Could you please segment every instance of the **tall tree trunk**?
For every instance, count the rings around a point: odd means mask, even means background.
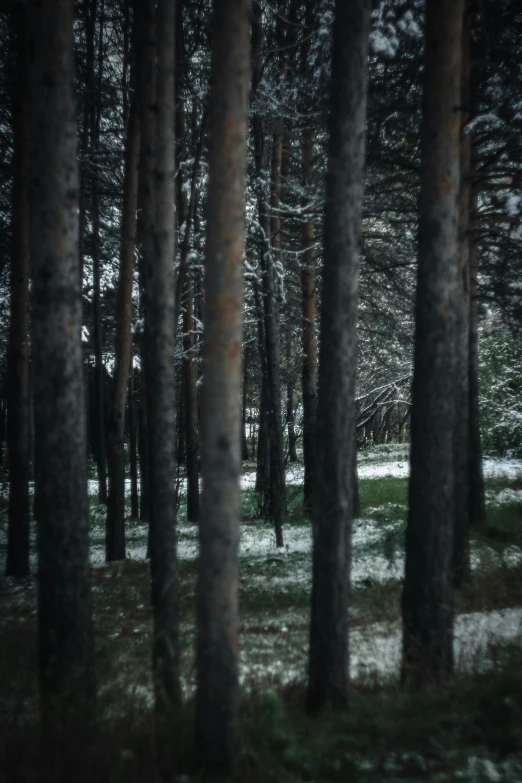
[[[184,419],[181,423],[184,430],[184,438],[187,479],[187,520],[194,522],[199,521],[199,453],[196,351],[194,309],[194,282],[189,263],[190,233],[196,198],[197,177],[202,144],[198,144],[190,187],[190,204],[185,185],[186,181],[180,164],[178,179],[178,212],[180,224],[185,226],[180,263],[180,274],[178,294],[182,293],[185,306],[183,312],[183,339],[184,357],[183,364],[184,404],[183,409]],[[182,4],[178,3],[177,32],[178,48],[177,57],[179,77],[177,90],[178,94],[176,109],[176,128],[178,136],[178,146],[183,145],[184,157],[187,152],[187,144],[185,124],[185,107],[181,81],[185,66],[185,53],[182,23]],[[204,119],[200,134],[203,141]]]
[[[302,369],[303,429],[304,487],[304,509],[311,514],[312,508],[312,497],[317,397],[317,349],[315,323],[316,298],[315,293],[316,283],[314,241],[314,225],[311,215],[307,215],[302,230],[302,243],[303,251],[301,275],[302,331],[303,362]],[[313,172],[314,129],[310,128],[303,129],[301,145],[303,178],[305,187],[310,188]],[[305,196],[307,206],[310,195],[309,191]]]
[[[247,412],[248,408],[248,375],[247,352],[244,346],[243,353],[243,377],[242,400],[241,449],[242,461],[249,459],[249,453],[246,429],[247,420],[248,416]]]
[[[29,527],[30,519],[29,486],[29,291],[28,283],[29,269],[29,239],[27,173],[28,156],[27,143],[27,109],[26,10],[21,8],[14,11],[9,30],[14,80],[11,107],[14,151],[12,164],[13,172],[11,229],[12,241],[10,288],[10,323],[7,362],[8,366],[7,385],[7,434],[9,482],[8,533],[6,576],[22,577],[29,573]]]
[[[470,264],[470,303],[469,326],[469,524],[475,528],[484,526],[486,522],[485,491],[482,455],[482,448],[480,428],[479,391],[478,370],[479,366],[478,335],[478,249],[476,237],[477,209],[477,195],[476,188],[472,186],[470,214],[471,219],[469,260]]]
[[[274,524],[277,547],[283,547],[282,519],[285,513],[286,499],[281,402],[280,356],[279,332],[275,266],[270,246],[270,235],[276,242],[276,255],[277,244],[280,240],[280,224],[270,225],[263,183],[266,177],[265,143],[263,121],[259,113],[254,112],[254,136],[257,197],[262,250],[261,259],[265,349],[267,384],[267,414],[268,436],[270,447],[270,475],[266,507]],[[252,42],[253,50],[253,59],[252,92],[256,96],[262,72],[262,15],[259,3],[255,1],[254,5]],[[274,149],[272,165],[272,181],[275,177],[279,179],[272,188],[272,201],[277,200],[280,189],[280,152],[282,155],[282,138],[281,148]]]
[[[137,225],[139,256],[140,316],[142,322],[147,320],[146,307],[146,293],[147,267],[154,251],[152,234],[154,218],[153,199],[153,179],[156,97],[156,71],[155,67],[156,45],[156,28],[154,8],[154,0],[140,0],[136,7],[142,36],[141,49],[140,89],[139,94],[141,117],[138,187],[138,221]],[[150,517],[150,497],[149,472],[150,454],[148,412],[147,355],[145,334],[141,333],[139,339],[140,365],[139,441],[140,475],[140,520],[147,521]]]
[[[461,47],[463,0],[427,0],[425,30],[424,104],[421,131],[421,174],[418,277],[412,415],[411,472],[409,488],[409,511],[406,538],[406,567],[402,609],[404,629],[402,675],[404,681],[440,684],[450,677],[453,667],[453,600],[452,577],[453,541],[455,514],[454,457],[457,375],[456,315],[459,293],[459,262],[458,217],[460,116],[455,109],[460,103]]]
[[[100,210],[99,204],[98,169],[101,111],[100,105],[103,73],[104,0],[102,0],[100,11],[100,26],[98,56],[98,69],[96,91],[96,106],[93,112],[93,124],[91,132],[91,153],[92,157],[91,186],[92,255],[93,271],[93,337],[95,361],[94,384],[94,411],[96,455],[99,503],[107,504],[107,476],[105,431],[106,427],[104,369],[102,347],[101,288]]]
[[[362,211],[370,0],[337,1],[334,31],[329,140],[325,211],[324,277],[321,316],[321,336],[315,481],[313,515],[314,533],[308,704],[310,711],[319,711],[328,701],[337,708],[346,705],[348,681],[348,609],[351,550],[351,528],[354,500],[353,466],[356,435],[355,378],[356,374],[358,282]]]
[[[155,146],[153,174],[153,201],[154,207],[153,254],[146,259],[146,358],[149,438],[150,550],[154,623],[153,658],[156,710],[163,717],[170,716],[181,700],[179,669],[178,581],[176,539],[175,454],[174,450],[176,421],[174,364],[175,320],[174,260],[175,256],[174,180],[175,176],[174,145],[175,113],[174,78],[175,60],[175,3],[170,0],[159,0],[157,12],[157,47],[156,112],[157,122],[155,138],[147,140]]]
[[[205,333],[203,352],[204,384],[202,395],[202,457],[203,489],[201,513],[198,615],[196,729],[198,746],[205,764],[213,770],[230,771],[238,752],[238,557],[240,502],[241,343],[242,335],[244,229],[246,154],[247,102],[250,72],[249,63],[249,2],[245,0],[216,0],[214,7],[212,67],[210,100],[209,183],[207,218]]]
[[[137,416],[136,393],[135,381],[136,373],[133,366],[133,357],[131,354],[131,361],[129,381],[129,451],[130,473],[131,489],[130,493],[131,509],[131,518],[135,520],[139,518],[138,470],[137,439]]]
[[[287,383],[287,411],[286,420],[288,435],[288,457],[290,462],[297,462],[296,440],[295,427],[294,404],[294,392],[295,380],[292,365],[292,337],[290,327],[288,326],[286,341],[286,353],[288,378]]]
[[[125,558],[125,457],[124,441],[126,401],[132,337],[132,293],[134,258],[136,239],[136,218],[138,183],[138,167],[140,143],[139,107],[134,89],[131,104],[125,147],[124,176],[120,255],[120,268],[117,293],[116,315],[115,362],[112,396],[108,419],[107,449],[109,484],[106,535],[106,560],[111,561]],[[135,59],[137,55],[136,38],[137,34],[135,17],[133,34]],[[133,65],[136,79],[137,65],[136,60]]]
[[[469,240],[471,184],[471,136],[466,131],[466,123],[469,118],[470,100],[471,60],[470,53],[472,16],[469,2],[465,10],[462,32],[461,55],[461,79],[460,102],[461,108],[460,149],[459,237],[459,256],[457,314],[457,358],[455,440],[455,521],[453,566],[454,586],[459,589],[470,577],[469,522],[469,356],[470,270],[469,260],[470,244]]]
[[[31,0],[28,5],[30,68],[31,155],[30,160],[30,239],[32,282],[32,306],[31,319],[34,365],[35,481],[39,502],[38,529],[38,620],[42,723],[44,733],[76,726],[71,716],[83,718],[94,695],[93,639],[91,621],[85,411],[81,335],[81,296],[79,256],[77,134],[74,92],[73,9],[72,0]]]

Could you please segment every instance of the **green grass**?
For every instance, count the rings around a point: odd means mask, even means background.
[[[240,557],[241,650],[250,672],[241,699],[241,756],[235,780],[256,783],[275,781],[283,783],[346,781],[460,780],[487,781],[487,770],[481,758],[492,762],[499,781],[522,780],[522,653],[517,645],[499,647],[486,674],[459,674],[452,686],[442,691],[415,693],[400,690],[394,683],[353,685],[348,712],[327,712],[315,720],[306,715],[303,682],[306,673],[310,593],[310,552],[273,551],[266,555],[243,553]],[[139,560],[93,569],[93,601],[100,717],[92,747],[74,749],[79,762],[70,781],[136,783],[152,779],[155,755],[151,701],[151,617],[149,564]],[[30,579],[19,594],[8,584],[0,609],[0,766],[2,780],[34,783],[38,767],[35,584]],[[481,563],[470,584],[456,596],[457,612],[485,611],[522,605],[522,564],[511,568],[501,564],[506,547],[522,547],[522,505],[515,499],[509,503],[488,505],[487,526],[472,533],[472,550]],[[364,540],[354,548],[354,558],[381,556],[391,561],[403,554],[408,480],[388,477],[360,480],[361,516],[372,529],[382,530],[382,537]],[[384,584],[370,577],[351,591],[351,627],[399,620],[402,583],[393,580]],[[197,560],[179,561],[182,677],[187,689],[193,688]],[[189,697],[169,737],[169,763],[176,774],[168,783],[202,780],[199,761],[193,749],[194,703]],[[296,537],[309,531],[310,521],[302,512],[302,487],[288,486],[286,528]],[[258,498],[253,490],[242,492],[242,514],[249,531],[266,534],[270,524],[258,519]],[[105,514],[91,496],[92,539],[98,546],[104,545]],[[128,521],[127,546],[146,545],[146,526]],[[520,489],[520,483],[487,482],[488,499],[507,488]],[[197,527],[180,526],[180,545],[194,541]],[[296,671],[301,684],[281,686],[281,675]],[[6,526],[6,503],[0,503],[0,525]]]

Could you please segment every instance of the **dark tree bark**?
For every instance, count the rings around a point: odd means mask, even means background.
[[[320,710],[327,702],[338,708],[346,705],[348,681],[348,604],[350,579],[351,525],[354,501],[353,465],[356,436],[355,382],[357,345],[356,325],[358,298],[358,277],[361,233],[366,112],[368,39],[369,34],[370,0],[355,0],[350,3],[337,0],[335,13],[327,181],[326,179],[324,273],[322,305],[316,452],[317,458],[314,480],[313,520],[314,528],[312,606],[309,669],[308,707],[312,711]]]
[[[288,378],[287,383],[287,403],[286,420],[288,435],[288,458],[290,462],[297,462],[296,442],[297,438],[295,432],[294,399],[294,394],[295,378],[292,366],[292,337],[290,328],[288,328],[286,343],[286,354]]]
[[[139,0],[136,9],[138,13],[141,35],[141,60],[139,97],[141,118],[138,187],[138,200],[139,204],[137,228],[139,253],[140,316],[142,321],[146,321],[146,298],[147,268],[153,253],[153,224],[154,220],[153,197],[153,180],[156,96],[156,71],[155,67],[156,45],[156,28],[154,8],[154,0]],[[140,520],[147,521],[150,517],[149,459],[148,390],[146,366],[147,362],[146,340],[143,332],[139,338],[140,362],[139,434],[140,484]]]
[[[28,5],[30,86],[29,101],[31,120],[30,193],[30,239],[32,282],[32,340],[34,363],[35,482],[39,500],[37,545],[39,562],[38,589],[38,621],[42,722],[43,732],[72,728],[71,716],[83,716],[94,694],[93,643],[91,619],[85,417],[81,335],[81,297],[79,256],[77,134],[74,93],[73,8],[72,0],[31,0]]]
[[[179,224],[186,226],[180,256],[180,276],[177,293],[180,297],[180,309],[182,290],[184,303],[183,318],[183,343],[184,353],[183,368],[184,402],[183,411],[184,419],[181,423],[184,433],[185,458],[187,478],[187,520],[195,522],[199,521],[199,448],[198,425],[197,375],[194,306],[194,282],[189,263],[190,235],[196,201],[197,178],[205,123],[204,116],[201,130],[200,139],[196,152],[190,187],[190,200],[187,194],[181,164],[178,179],[178,206]],[[182,147],[184,157],[187,150],[187,144],[185,122],[185,109],[182,80],[185,68],[185,52],[182,22],[182,5],[178,3],[177,30],[178,50],[177,54],[178,76],[176,115],[176,127],[178,138],[178,147]]]
[[[125,149],[124,175],[119,275],[117,292],[116,313],[115,362],[112,396],[108,419],[107,448],[107,460],[109,479],[109,487],[106,532],[106,560],[111,561],[125,558],[125,452],[124,448],[125,416],[132,334],[132,293],[134,258],[136,239],[136,218],[138,183],[138,167],[140,143],[139,107],[134,89],[130,110]],[[137,30],[133,29],[133,38],[136,43]],[[138,70],[135,60],[133,69]],[[135,59],[137,48],[135,44],[134,49]]]
[[[10,24],[10,45],[13,70],[13,92],[11,106],[14,151],[12,164],[13,172],[11,230],[10,323],[7,357],[8,370],[7,379],[7,431],[9,486],[8,531],[6,576],[21,577],[29,574],[29,533],[30,515],[29,492],[29,291],[28,283],[29,269],[29,236],[27,180],[28,166],[27,131],[27,105],[26,12],[23,7],[14,11]]]
[[[250,73],[249,62],[249,2],[245,0],[216,0],[214,7],[211,90],[210,96],[209,183],[207,212],[206,295],[204,322],[202,417],[202,462],[203,484],[200,531],[200,555],[198,616],[196,731],[199,750],[206,765],[213,770],[230,771],[238,752],[238,561],[241,455],[240,451],[241,393],[241,360],[243,285],[242,272],[244,241],[244,183],[246,164],[247,99]]]
[[[133,367],[133,356],[131,356],[131,362],[129,382],[129,454],[130,470],[131,490],[130,494],[131,508],[131,518],[137,520],[139,517],[138,469],[137,438],[137,431],[138,427],[137,416],[136,391],[135,381],[136,373]]]
[[[103,72],[104,4],[102,0],[100,11],[100,30],[99,34],[97,88],[94,93],[96,97],[96,106],[92,112],[91,149],[92,162],[91,171],[91,210],[92,232],[93,294],[92,306],[94,353],[95,357],[94,392],[95,451],[97,467],[99,503],[107,504],[107,473],[105,432],[106,428],[104,368],[102,350],[101,284],[100,212],[99,203],[98,163],[100,132],[101,110],[100,102]]]
[[[176,538],[175,453],[176,417],[174,363],[175,321],[175,297],[173,261],[175,257],[174,186],[175,169],[174,156],[175,102],[174,88],[176,7],[172,0],[159,0],[157,12],[156,128],[151,121],[151,106],[147,110],[149,114],[143,125],[145,156],[151,160],[142,162],[152,174],[152,247],[147,243],[145,256],[146,374],[149,439],[150,549],[154,622],[153,659],[156,711],[162,719],[171,716],[181,701],[179,674],[178,584]],[[153,76],[148,66],[142,77],[142,98],[146,100],[147,83]],[[153,11],[153,4],[147,1],[142,8],[149,22]],[[148,49],[147,61],[151,53]]]
[[[312,499],[317,393],[317,348],[315,326],[315,312],[316,306],[315,291],[316,285],[314,239],[314,225],[310,216],[303,225],[302,236],[303,253],[301,277],[302,317],[302,338],[303,354],[302,377],[303,412],[304,500],[305,511],[312,513]],[[303,131],[301,140],[303,179],[305,186],[309,186],[313,175],[314,129],[307,128]]]
[[[470,102],[471,59],[470,54],[472,16],[469,2],[464,17],[461,48],[461,79],[460,104],[461,108],[460,153],[459,232],[459,256],[457,312],[457,380],[456,397],[457,407],[455,427],[455,511],[454,550],[453,564],[454,586],[459,588],[470,579],[469,525],[469,357],[470,271],[469,259],[470,249],[469,233],[470,221],[471,177],[471,135],[466,132],[466,124],[469,118]]]
[[[479,365],[478,342],[478,249],[476,237],[476,230],[477,196],[476,189],[472,187],[471,205],[470,256],[469,254],[470,270],[469,360],[469,524],[475,527],[484,526],[486,522],[485,489],[482,456],[482,447],[480,429],[479,390],[478,369]]]
[[[411,477],[409,487],[409,511],[406,538],[406,564],[402,611],[404,632],[402,677],[405,682],[441,684],[451,676],[453,665],[453,593],[452,578],[453,538],[455,517],[454,452],[457,390],[457,346],[456,321],[459,292],[458,196],[459,192],[459,159],[461,50],[463,0],[428,0],[426,10],[424,101],[421,131],[421,174],[418,281],[416,307],[415,357],[412,403]]]
[[[241,449],[242,461],[249,459],[249,452],[246,428],[248,415],[247,411],[248,409],[248,375],[247,352],[244,347],[243,354],[243,377],[242,400]]]
[[[267,379],[266,394],[270,468],[267,499],[264,505],[274,524],[277,547],[283,547],[282,520],[286,510],[286,495],[281,404],[280,358],[280,348],[275,265],[269,241],[270,236],[275,243],[276,256],[280,239],[280,222],[270,223],[263,184],[266,178],[265,138],[262,118],[258,112],[254,112],[254,137],[257,197],[262,250],[261,256],[265,351],[265,367]],[[253,60],[252,93],[256,96],[262,72],[262,14],[259,2],[254,2],[252,49]],[[278,138],[274,144],[272,167],[272,180],[278,179],[271,188],[272,210],[277,205],[280,191],[280,179],[282,144],[282,135],[280,149]]]

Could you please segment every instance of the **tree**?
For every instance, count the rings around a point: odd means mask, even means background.
[[[370,0],[355,0],[351,3],[336,0],[330,106],[330,131],[325,201],[323,290],[322,295],[316,449],[313,509],[314,538],[308,697],[308,706],[311,711],[318,711],[328,702],[337,707],[346,705],[348,678],[348,605],[350,574],[351,529],[355,489],[354,475],[356,418],[355,389],[357,345],[356,322],[357,318],[359,261],[361,234],[367,86],[367,67],[370,7]]]
[[[8,355],[8,386],[7,426],[9,485],[8,536],[6,571],[7,576],[21,577],[29,574],[29,528],[30,516],[29,493],[29,239],[27,177],[28,152],[27,147],[27,118],[26,9],[21,7],[13,11],[10,26],[10,41],[13,71],[12,119],[14,148],[12,165],[13,169],[11,233],[10,325]]]
[[[39,501],[38,528],[38,620],[42,723],[44,732],[52,731],[57,723],[66,730],[71,714],[81,714],[94,696],[93,645],[91,619],[85,419],[81,335],[81,300],[79,256],[77,134],[74,92],[73,9],[72,0],[31,0],[28,5],[29,46],[30,168],[30,238],[32,285],[31,327],[34,364],[35,480]]]
[[[458,220],[460,115],[456,109],[460,104],[461,50],[463,0],[428,0],[426,8],[424,90],[424,100],[421,133],[421,181],[419,227],[419,246],[412,418],[411,469],[406,546],[406,561],[402,611],[404,628],[402,674],[403,681],[443,683],[451,675],[453,664],[453,602],[452,579],[453,542],[455,518],[454,444],[457,409],[457,340],[456,325],[459,291],[459,259]]]
[[[132,294],[134,259],[136,239],[136,218],[138,187],[138,171],[140,140],[140,118],[136,90],[133,90],[125,146],[125,165],[122,212],[120,256],[120,267],[118,283],[116,312],[115,362],[112,397],[108,417],[107,460],[109,479],[106,537],[106,561],[124,559],[126,554],[125,543],[125,453],[124,444],[125,416],[132,338]],[[134,44],[134,82],[139,70],[137,63],[137,48]],[[135,44],[138,33],[134,16],[133,39]]]
[[[204,380],[201,404],[203,493],[201,506],[198,611],[196,733],[198,746],[206,766],[215,769],[229,770],[237,755],[238,669],[237,643],[238,625],[238,557],[240,494],[241,354],[243,291],[242,266],[244,251],[244,184],[246,161],[247,100],[249,81],[249,0],[216,0],[214,7],[209,125],[209,185],[207,209],[206,262],[206,296],[204,318],[203,374]]]
[[[174,89],[176,7],[172,0],[159,0],[157,11],[157,35],[156,122],[154,138],[148,140],[153,157],[152,199],[154,212],[152,234],[154,251],[146,259],[146,357],[149,439],[150,547],[154,620],[153,661],[157,713],[169,715],[179,704],[181,697],[179,673],[178,579],[176,546],[175,451],[176,412],[174,370],[175,314],[174,261],[175,251],[174,198],[175,193],[174,134],[175,112]]]

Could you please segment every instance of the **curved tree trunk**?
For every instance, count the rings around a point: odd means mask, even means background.
[[[238,751],[238,557],[240,502],[241,349],[242,335],[244,230],[247,108],[249,77],[249,3],[245,0],[216,0],[214,7],[212,67],[210,102],[209,185],[207,213],[206,296],[204,324],[202,415],[202,456],[203,490],[201,511],[198,615],[196,729],[197,743],[204,763],[213,770],[230,771]]]

